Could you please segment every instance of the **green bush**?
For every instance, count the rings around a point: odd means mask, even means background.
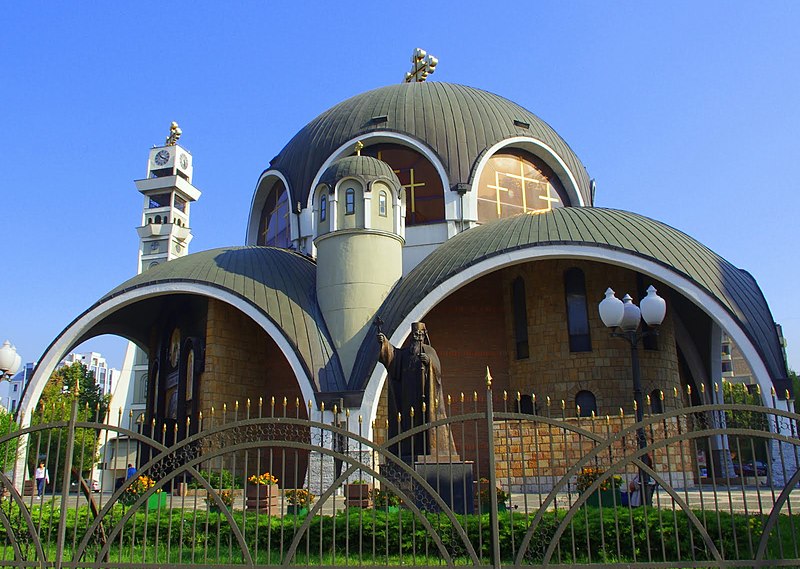
[[[224,469],[213,469],[209,470],[202,470],[198,472],[205,478],[214,489],[228,489],[241,488],[243,484],[240,477],[236,477],[229,471]],[[201,489],[202,487],[198,480],[193,479],[188,483],[188,487],[192,489]]]

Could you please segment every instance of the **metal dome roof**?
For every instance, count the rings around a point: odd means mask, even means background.
[[[598,208],[556,208],[538,215],[522,214],[469,229],[446,242],[427,257],[395,286],[379,310],[388,337],[417,304],[442,283],[482,261],[521,249],[555,245],[576,245],[629,253],[658,264],[694,283],[718,301],[744,331],[758,351],[773,381],[786,379],[786,367],[770,310],[760,289],[750,273],[736,267],[691,237],[665,224],[631,212]],[[375,366],[378,350],[375,334],[368,333],[357,358],[351,378],[367,378]]]
[[[379,132],[391,132],[410,136],[428,146],[440,159],[448,176],[450,188],[456,183],[469,182],[478,159],[494,144],[510,138],[524,136],[538,140],[553,150],[573,175],[584,203],[591,204],[592,200],[589,177],[583,165],[565,141],[545,122],[522,107],[498,95],[461,85],[437,82],[394,84],[357,95],[336,105],[313,120],[300,130],[271,162],[270,168],[281,172],[288,179],[295,202],[306,203],[314,176],[335,150],[358,136]]]
[[[395,173],[387,163],[370,156],[349,156],[337,160],[327,168],[320,178],[320,182],[325,183],[332,186],[337,181],[347,177],[356,177],[366,181],[382,178],[391,181],[399,187],[400,183]]]
[[[189,283],[205,285],[232,293],[248,302],[269,318],[281,331],[293,348],[318,390],[329,391],[340,389],[344,384],[341,368],[333,344],[316,300],[316,264],[309,258],[289,250],[270,247],[231,247],[198,252],[155,266],[121,284],[98,301],[98,305],[130,290],[166,283]]]

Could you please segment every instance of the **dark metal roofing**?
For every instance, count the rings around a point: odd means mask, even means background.
[[[397,187],[401,186],[399,180],[389,164],[371,156],[349,156],[337,160],[329,166],[321,176],[320,182],[325,183],[332,186],[337,181],[347,177],[358,177],[365,181],[370,181],[379,178],[383,178],[394,183]]]
[[[597,208],[570,208],[558,208],[539,215],[522,214],[470,229],[449,240],[433,252],[399,282],[386,299],[378,313],[383,320],[385,333],[390,336],[400,323],[422,299],[442,283],[469,267],[482,261],[514,250],[550,245],[580,245],[627,252],[659,264],[690,280],[717,300],[739,324],[757,349],[774,382],[786,378],[787,371],[771,313],[763,295],[754,279],[747,272],[737,268],[691,237],[665,224],[630,212]],[[350,381],[366,381],[375,365],[378,348],[374,333],[369,332],[357,358]]]
[[[357,95],[336,105],[307,124],[271,162],[270,168],[279,170],[288,179],[295,202],[306,203],[313,178],[323,164],[338,147],[360,135],[383,131],[405,134],[423,142],[439,157],[447,173],[451,188],[455,183],[468,182],[474,166],[486,149],[510,137],[527,136],[543,142],[557,153],[574,175],[585,204],[592,203],[589,177],[583,165],[565,141],[546,123],[517,104],[492,93],[460,85],[437,82],[394,84]]]
[[[340,364],[316,300],[316,264],[311,260],[290,250],[268,247],[232,247],[199,252],[158,265],[118,286],[100,300],[100,304],[118,295],[138,288],[166,283],[191,283],[209,286],[232,293],[248,302],[269,318],[283,334],[294,350],[318,390],[328,391],[343,389],[345,384]]]

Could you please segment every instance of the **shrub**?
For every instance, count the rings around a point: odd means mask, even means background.
[[[596,467],[588,467],[582,469],[578,476],[576,485],[577,489],[581,493],[585,491],[606,472],[604,470]],[[622,478],[618,475],[613,475],[612,477],[608,478],[600,485],[599,490],[603,491],[619,487],[622,483]]]

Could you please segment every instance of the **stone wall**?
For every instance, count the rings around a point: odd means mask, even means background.
[[[555,426],[533,420],[527,421],[494,421],[495,450],[497,455],[495,472],[499,483],[515,492],[535,492],[548,491],[576,464],[600,445],[586,435],[571,429],[580,428],[608,440],[625,428],[634,424],[634,416],[621,416],[591,420],[571,418],[560,420],[560,424]],[[655,450],[651,453],[654,469],[677,488],[695,485],[695,451],[693,441],[686,440],[667,447]],[[585,466],[607,470],[614,464],[624,460],[638,449],[635,434],[631,434],[616,441]],[[648,441],[658,441],[678,433],[678,429],[685,433],[687,429],[685,418],[673,418],[646,428]],[[629,480],[635,476],[637,467],[629,463],[621,473],[622,477]],[[575,476],[569,479],[570,489],[575,489]]]

